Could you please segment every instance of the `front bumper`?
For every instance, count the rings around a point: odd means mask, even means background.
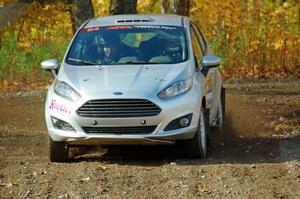
[[[45,111],[46,120],[49,136],[55,141],[65,141],[72,145],[109,145],[136,144],[141,145],[164,144],[172,144],[177,140],[191,139],[194,136],[198,125],[199,112],[201,103],[201,99],[197,94],[200,92],[196,92],[191,91],[181,96],[168,100],[154,99],[148,99],[161,108],[161,112],[157,116],[141,117],[119,118],[94,118],[82,117],[77,114],[76,110],[90,99],[82,99],[75,103],[49,92],[46,100]],[[149,133],[130,134],[110,133],[86,133],[82,127],[122,127],[143,126],[152,125],[157,126],[153,132]],[[167,131],[164,130],[169,123],[173,120],[192,113],[192,117],[189,126]],[[68,131],[55,128],[51,120],[51,116],[57,118],[66,122],[74,128],[74,131]],[[143,124],[142,120],[146,121],[146,124]]]
[[[106,134],[90,135],[83,133],[75,132],[77,133],[67,133],[61,130],[49,131],[51,138],[56,141],[65,141],[72,145],[157,145],[161,144],[165,145],[174,144],[176,140],[188,139],[193,137],[196,130],[197,129],[192,127],[188,127],[180,130],[175,130],[165,135],[151,135],[147,134],[143,135],[126,135]]]

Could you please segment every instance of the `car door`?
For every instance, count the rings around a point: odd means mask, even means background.
[[[217,81],[220,75],[217,73],[219,73],[217,68],[212,68],[207,71],[202,71],[206,76],[205,78],[207,82],[206,87],[206,104],[208,109],[209,107],[210,111],[210,121],[213,121],[215,117],[216,119],[217,113],[217,109],[219,105],[219,100],[218,100],[220,96],[218,91],[220,86],[218,86],[218,81]],[[199,46],[201,53],[200,52],[196,52],[200,50],[194,49],[194,53],[197,59],[199,65],[200,64],[201,64],[202,57],[206,55],[213,55],[212,51],[207,44],[207,43],[203,35],[200,31],[198,27],[193,23],[191,25],[191,34],[192,38],[193,46]]]

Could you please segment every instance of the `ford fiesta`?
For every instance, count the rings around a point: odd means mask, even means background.
[[[72,40],[61,64],[55,59],[46,60],[40,64],[42,68],[51,71],[54,78],[53,84],[48,89],[45,107],[45,116],[50,139],[50,161],[55,162],[64,162],[69,159],[68,154],[70,146],[139,144],[137,145],[165,144],[174,144],[178,141],[184,143],[182,146],[188,157],[200,158],[207,155],[207,139],[210,126],[214,126],[221,131],[224,118],[225,103],[225,92],[218,67],[220,63],[220,58],[214,56],[199,28],[187,17],[171,15],[118,15],[88,20],[79,28]]]

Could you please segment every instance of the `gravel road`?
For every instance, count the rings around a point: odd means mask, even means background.
[[[5,93],[0,93],[0,198],[169,198],[300,198],[300,80],[296,81],[272,82],[260,82],[252,83],[245,81],[233,81],[226,84],[227,92],[226,129],[222,136],[212,135],[213,139],[210,146],[208,157],[204,159],[186,159],[179,146],[137,146],[93,147],[82,149],[73,148],[75,159],[70,163],[51,163],[48,158],[48,139],[44,119],[44,105],[45,91]]]

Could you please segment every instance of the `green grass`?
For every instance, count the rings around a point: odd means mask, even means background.
[[[29,52],[24,50],[17,47],[17,40],[15,37],[13,32],[8,32],[7,37],[1,41],[0,48],[0,80],[17,81],[22,80],[35,81],[44,80],[49,75],[40,68],[40,63],[47,59],[53,58],[57,58],[60,63],[68,46],[70,40],[65,40],[59,48],[60,49],[54,49],[53,44],[49,42],[43,45],[33,44]],[[62,37],[66,36],[62,33],[58,36]]]

